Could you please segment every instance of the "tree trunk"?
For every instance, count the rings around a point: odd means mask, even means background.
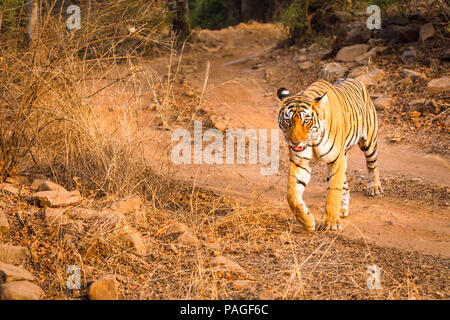
[[[38,21],[39,13],[39,0],[27,0],[25,4],[26,5],[27,21],[27,32],[26,30],[28,43],[31,46],[36,40],[38,38],[38,34],[39,26],[38,27],[39,19]]]
[[[190,35],[191,31],[189,20],[189,5],[188,0],[175,0],[175,6],[174,10],[175,12],[175,16],[173,20],[173,31],[178,35],[179,41],[183,41]]]

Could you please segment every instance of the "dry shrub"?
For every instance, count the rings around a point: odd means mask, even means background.
[[[161,54],[173,56],[174,39],[168,36],[163,37],[161,31],[164,26],[164,18],[161,8],[161,1],[133,1],[119,0],[113,4],[96,2],[90,7],[82,7],[83,18],[80,30],[67,30],[65,8],[57,6],[58,2],[54,1],[42,8],[38,33],[39,37],[27,47],[16,49],[0,49],[3,64],[0,73],[0,173],[0,181],[20,170],[35,170],[52,175],[57,181],[71,188],[76,188],[85,193],[90,192],[96,195],[112,194],[123,195],[138,190],[148,172],[142,154],[142,143],[145,130],[138,131],[135,109],[142,104],[136,93],[144,91],[153,96],[162,95],[157,101],[160,109],[166,110],[171,102],[166,97],[171,89],[170,83],[174,78],[164,79],[169,85],[161,86],[162,79],[155,70],[138,70],[135,66],[145,55],[155,57]],[[107,119],[98,112],[97,98],[110,88],[119,95],[114,98],[124,105],[123,113],[114,120]],[[157,85],[165,90],[157,89]]]

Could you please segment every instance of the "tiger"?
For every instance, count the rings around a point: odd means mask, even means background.
[[[326,162],[328,167],[327,181],[328,185],[325,206],[325,211],[321,222],[316,230],[342,230],[341,218],[348,217],[350,194],[347,178],[347,153],[351,147],[357,144],[364,153],[368,172],[368,185],[366,193],[369,196],[379,195],[383,193],[379,175],[378,162],[378,147],[377,138],[378,128],[376,111],[373,103],[364,84],[357,80],[347,78],[336,81],[332,84],[325,80],[319,80],[313,83],[297,94],[292,94],[284,87],[277,90],[277,99],[281,106],[278,116],[278,122],[289,148],[289,165],[287,195],[287,200],[290,208],[301,225],[308,231],[315,231],[316,225],[314,217],[303,200],[303,194],[311,176],[310,160]]]

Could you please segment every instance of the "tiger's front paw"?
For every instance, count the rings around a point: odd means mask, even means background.
[[[304,214],[296,213],[295,215],[300,224],[302,225],[304,229],[311,232],[315,230],[315,220],[313,215],[309,212],[307,213],[302,213]]]
[[[383,187],[382,189],[381,185],[372,185],[374,186],[369,186],[366,192],[367,197],[368,196],[372,196],[379,195],[383,194]]]
[[[337,231],[342,229],[341,221],[339,216],[335,217],[325,214],[325,216],[318,228],[319,231],[326,231],[328,230]]]

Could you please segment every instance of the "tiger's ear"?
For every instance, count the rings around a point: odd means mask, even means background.
[[[277,93],[277,97],[280,103],[282,103],[282,100],[290,96],[291,96],[291,95],[288,89],[284,88],[279,88],[281,89],[278,89]]]
[[[326,92],[324,94],[315,98],[313,103],[312,105],[313,109],[317,112],[320,119],[324,119],[325,111],[325,106],[328,101],[328,96]]]

